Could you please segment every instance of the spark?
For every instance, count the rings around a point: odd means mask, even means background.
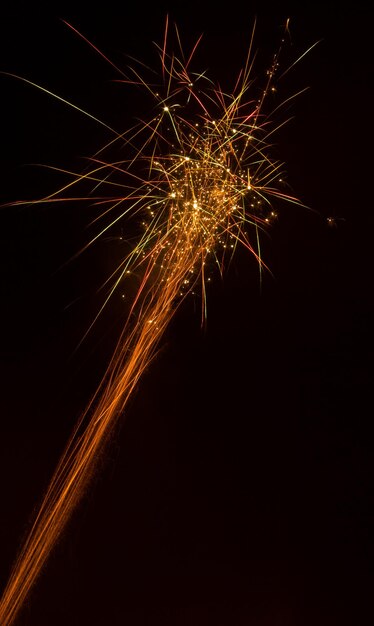
[[[57,466],[25,542],[15,563],[0,604],[0,623],[4,626],[13,624],[52,550],[91,480],[97,461],[141,376],[154,357],[163,333],[180,304],[200,286],[202,322],[206,319],[207,303],[206,287],[215,265],[221,274],[228,258],[240,243],[253,254],[262,269],[264,265],[260,252],[259,232],[277,217],[271,203],[273,198],[301,204],[297,198],[283,193],[278,187],[281,164],[272,160],[269,153],[268,138],[273,131],[262,109],[268,94],[272,93],[280,54],[276,54],[259,97],[248,98],[252,84],[253,61],[251,56],[254,34],[253,30],[245,66],[240,72],[233,93],[226,93],[202,72],[191,70],[200,38],[188,54],[184,54],[177,28],[176,35],[180,56],[168,52],[169,24],[167,19],[162,47],[156,46],[161,61],[160,84],[155,86],[154,71],[151,83],[139,73],[147,66],[128,67],[129,77],[73,27],[73,31],[88,43],[120,73],[122,82],[144,87],[153,99],[155,114],[125,133],[120,133],[64,99],[26,79],[22,79],[105,126],[115,137],[91,158],[91,167],[83,173],[61,170],[71,181],[52,194],[28,204],[63,202],[87,198],[79,194],[79,186],[93,183],[96,194],[89,199],[103,210],[95,222],[99,228],[86,247],[92,244],[118,223],[131,216],[143,227],[137,243],[108,279],[109,291],[104,303],[87,332],[91,330],[99,315],[129,274],[141,275],[140,284],[115,351],[97,390],[79,421]],[[98,156],[120,141],[126,149],[129,158],[115,161]],[[118,189],[118,196],[98,195],[100,189]]]

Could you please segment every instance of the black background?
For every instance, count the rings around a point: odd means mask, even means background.
[[[372,424],[373,325],[372,270],[372,145],[373,77],[369,12],[359,3],[316,5],[267,2],[228,6],[198,3],[121,7],[107,2],[99,8],[28,11],[16,6],[2,18],[0,70],[20,75],[62,96],[120,131],[126,128],[138,111],[146,111],[147,101],[130,88],[114,82],[117,73],[59,19],[66,19],[118,65],[126,66],[128,54],[157,63],[151,42],[162,40],[166,12],[177,23],[188,48],[203,31],[204,37],[195,63],[229,89],[245,58],[255,15],[258,77],[261,83],[290,16],[291,41],[284,54],[285,68],[317,40],[321,43],[280,81],[274,105],[305,87],[310,89],[279,112],[279,120],[294,118],[276,134],[274,153],[284,161],[291,190],[312,210],[276,203],[279,218],[263,241],[263,257],[274,275],[265,274],[261,290],[256,260],[240,250],[222,282],[217,276],[208,292],[208,324],[201,330],[199,301],[187,300],[167,330],[159,355],[147,371],[99,467],[98,474],[33,591],[17,623],[33,626],[92,625],[326,625],[369,623],[373,579]],[[65,264],[90,237],[90,206],[76,204],[1,208],[1,513],[0,576],[4,585],[32,512],[38,502],[77,418],[97,386],[126,314],[119,293],[84,344],[75,349],[101,302],[98,288],[124,252],[119,241],[124,225],[84,255]],[[86,159],[111,137],[109,132],[71,108],[17,79],[1,75],[1,193],[3,202],[38,197],[56,189],[60,176],[30,163],[83,168]]]

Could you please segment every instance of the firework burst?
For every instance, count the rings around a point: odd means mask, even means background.
[[[263,89],[255,96],[253,84],[252,41],[245,65],[238,76],[233,91],[226,93],[202,72],[194,72],[193,65],[199,40],[188,55],[184,54],[177,28],[175,32],[179,53],[175,55],[169,52],[169,29],[167,21],[163,43],[156,48],[162,70],[157,74],[136,61],[125,74],[119,69],[121,81],[144,88],[153,100],[153,114],[124,134],[115,133],[114,138],[91,158],[90,165],[83,173],[65,172],[70,179],[62,188],[35,203],[51,203],[85,199],[99,207],[100,214],[96,221],[97,231],[88,245],[92,244],[116,225],[131,217],[139,231],[138,241],[109,278],[107,296],[91,327],[118,287],[133,273],[141,277],[128,319],[100,386],[80,420],[56,469],[24,545],[15,564],[0,605],[0,621],[3,626],[13,623],[52,549],[92,477],[96,462],[137,383],[153,357],[165,329],[179,305],[187,295],[200,289],[202,296],[202,320],[206,318],[206,285],[215,266],[221,272],[238,244],[243,244],[256,258],[260,269],[263,265],[259,244],[259,233],[276,215],[271,203],[274,198],[299,203],[297,199],[281,191],[281,164],[272,160],[269,154],[270,135],[277,129],[263,113],[264,102],[274,87],[280,50],[275,54]],[[105,158],[120,144],[125,150],[126,160],[117,160]],[[82,194],[89,184],[91,192]],[[150,81],[143,73],[152,75]]]

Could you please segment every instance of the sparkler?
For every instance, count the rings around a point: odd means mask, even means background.
[[[92,239],[89,245],[125,218],[135,219],[141,230],[137,244],[122,261],[108,281],[108,294],[99,314],[130,272],[141,276],[140,285],[132,303],[130,313],[113,355],[97,391],[80,419],[58,464],[29,533],[15,564],[0,604],[0,623],[5,626],[13,623],[48,557],[90,481],[97,461],[141,376],[152,360],[164,331],[176,310],[187,296],[199,287],[202,295],[202,320],[206,318],[206,284],[210,279],[209,273],[215,265],[222,274],[227,259],[239,244],[243,244],[263,267],[259,244],[259,232],[276,216],[271,203],[274,198],[300,204],[298,200],[280,190],[281,165],[269,157],[269,138],[275,129],[263,112],[264,101],[273,87],[278,65],[279,50],[274,56],[264,87],[256,98],[251,96],[253,63],[252,55],[253,33],[246,62],[231,93],[226,93],[203,74],[191,70],[199,39],[188,56],[184,55],[177,28],[175,32],[179,49],[179,57],[168,51],[169,26],[167,20],[163,44],[156,47],[161,64],[161,85],[144,79],[137,64],[130,68],[130,78],[117,68],[123,82],[144,87],[153,99],[154,115],[138,124],[125,134],[115,134],[114,139],[92,157],[89,169],[82,174],[63,170],[71,179],[58,191],[34,203],[52,203],[83,199],[78,186],[93,185],[89,200],[103,209],[98,220],[106,223]],[[126,147],[126,160],[108,160],[103,156],[120,142]],[[106,190],[115,190],[118,195],[109,197]]]

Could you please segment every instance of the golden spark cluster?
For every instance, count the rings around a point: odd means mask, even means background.
[[[152,360],[164,331],[180,303],[199,285],[202,292],[202,316],[206,315],[205,286],[214,265],[223,271],[227,254],[231,256],[238,244],[242,244],[254,254],[261,266],[258,232],[277,216],[270,201],[275,198],[298,203],[297,199],[282,192],[281,165],[269,157],[269,139],[275,128],[263,110],[267,95],[274,90],[279,51],[274,56],[263,88],[256,92],[253,70],[252,49],[253,33],[245,66],[239,73],[233,90],[226,94],[203,73],[192,69],[199,40],[187,57],[184,53],[177,28],[178,56],[168,52],[169,25],[167,21],[163,46],[155,46],[161,63],[160,80],[156,86],[152,71],[152,83],[143,78],[137,64],[129,69],[130,78],[109,61],[121,74],[121,81],[145,88],[152,99],[153,115],[147,120],[141,120],[127,133],[115,133],[114,138],[91,158],[89,167],[83,174],[62,170],[69,178],[69,182],[52,194],[28,204],[87,200],[102,211],[95,222],[100,225],[90,244],[119,224],[124,225],[129,217],[135,220],[139,233],[138,240],[109,278],[105,306],[113,294],[134,271],[140,279],[127,322],[100,385],[81,418],[60,460],[12,571],[0,605],[0,623],[4,626],[13,624],[41,570],[91,480],[97,461],[141,376]],[[104,159],[106,155],[120,144],[126,155],[126,160]],[[79,189],[88,185],[92,188],[84,197]],[[115,196],[107,192],[114,189],[119,193]],[[93,117],[67,102],[81,113]]]

